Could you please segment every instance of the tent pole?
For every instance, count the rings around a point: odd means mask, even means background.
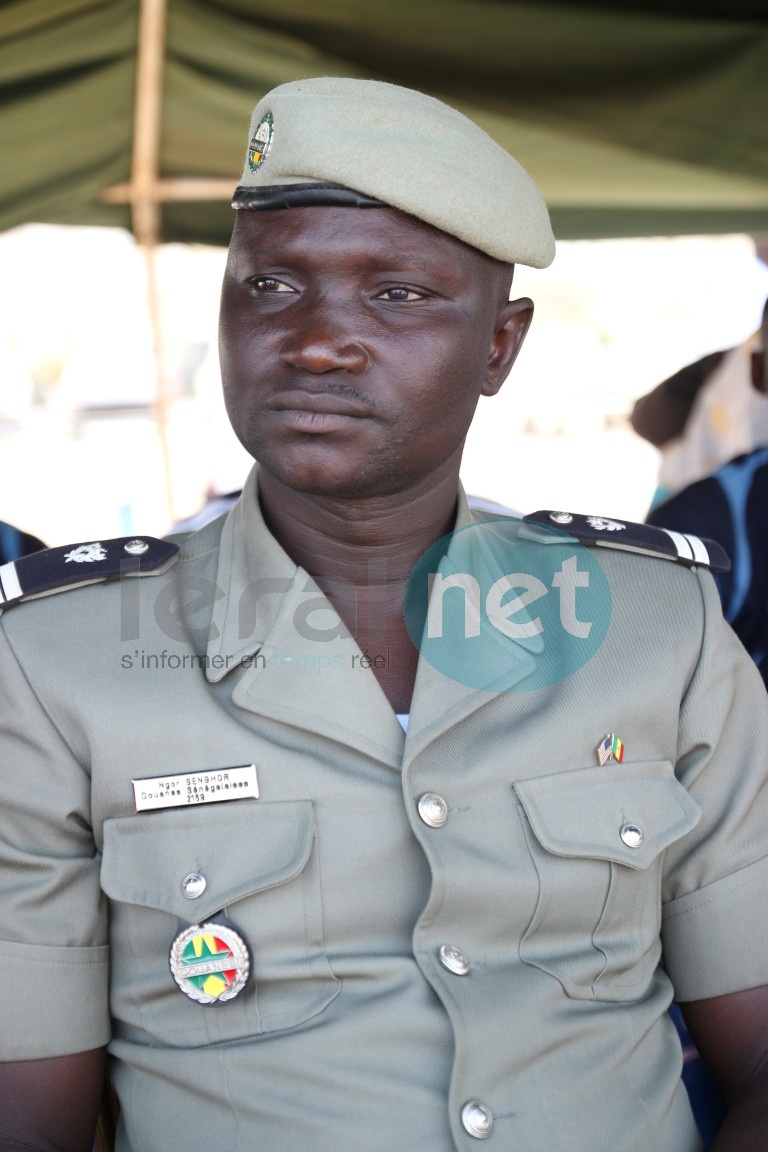
[[[156,376],[155,383],[154,415],[161,445],[168,519],[170,524],[175,518],[175,500],[168,437],[168,401],[163,361],[163,344],[156,256],[160,237],[160,205],[157,193],[160,139],[162,120],[162,90],[165,41],[166,0],[140,0],[135,104],[130,193],[133,234],[144,258],[147,287],[147,302],[152,332]]]

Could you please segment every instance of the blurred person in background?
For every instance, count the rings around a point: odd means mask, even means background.
[[[737,345],[711,352],[679,369],[635,402],[630,415],[630,422],[635,432],[657,448],[661,454],[656,489],[651,505],[653,509],[695,482],[711,474],[732,459],[768,443],[768,398],[751,386],[752,356],[762,346],[759,328]],[[754,238],[755,254],[760,263],[768,267],[768,241]]]

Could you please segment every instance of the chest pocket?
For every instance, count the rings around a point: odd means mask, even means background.
[[[515,786],[526,841],[538,878],[538,901],[521,943],[521,959],[557,978],[569,996],[580,999],[627,1000],[641,996],[660,959],[661,884],[664,850],[698,824],[702,812],[677,780],[668,761],[608,765],[518,782]]]
[[[144,1034],[145,1042],[202,1045],[296,1027],[322,1012],[341,990],[323,951],[322,907],[312,802],[308,800],[285,802],[243,801],[201,808],[155,812],[105,821],[101,885],[111,901],[112,1012],[116,1020]],[[252,953],[252,976],[242,993],[229,1002],[204,1006],[189,1000],[178,988],[169,970],[170,945],[183,925],[202,922],[222,911],[246,940]],[[205,877],[204,892],[192,900],[183,896],[182,880],[191,873]]]

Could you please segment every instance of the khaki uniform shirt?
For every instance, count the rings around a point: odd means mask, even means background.
[[[682,1085],[680,1044],[665,1011],[669,1002],[713,996],[768,983],[768,833],[766,697],[760,677],[722,618],[711,575],[650,556],[600,549],[614,604],[609,633],[587,666],[553,688],[493,694],[464,687],[420,663],[407,735],[317,586],[281,550],[260,519],[254,472],[234,510],[184,541],[178,561],[166,575],[74,589],[14,607],[0,619],[0,960],[5,992],[0,1009],[0,1059],[46,1058],[109,1043],[122,1116],[118,1152],[262,1149],[272,1152],[471,1152],[479,1138],[503,1152],[694,1152],[700,1144]],[[202,1006],[181,993],[169,971],[169,949],[181,927],[226,914],[252,949],[253,977],[241,995],[227,1003]],[[135,813],[131,780],[162,775],[211,774],[252,762],[258,772],[259,798]],[[625,743],[625,761],[598,766],[595,745],[614,730]],[[625,845],[619,831],[627,821],[643,830],[640,847]],[[191,898],[181,882],[192,873],[205,879]],[[472,520],[462,496],[458,525]]]

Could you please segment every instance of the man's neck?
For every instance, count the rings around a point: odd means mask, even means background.
[[[260,473],[260,500],[266,525],[292,559],[312,576],[344,622],[363,653],[369,656],[374,673],[395,712],[409,712],[419,655],[406,630],[403,614],[405,584],[420,555],[455,526],[458,479],[458,468],[423,485],[393,495],[369,499],[347,500],[310,495],[290,489],[266,472]]]
[[[290,557],[313,577],[322,588],[326,583],[343,582],[366,588],[370,583],[372,568],[380,574],[375,582],[404,583],[422,553],[455,526],[458,485],[457,471],[438,478],[428,486],[423,484],[393,495],[359,499],[342,499],[297,492],[262,470],[259,479],[260,502],[266,525]]]

